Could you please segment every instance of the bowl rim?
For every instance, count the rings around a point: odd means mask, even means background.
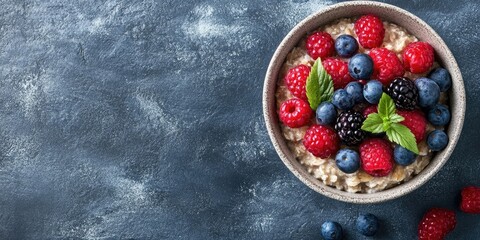
[[[333,199],[345,202],[364,204],[369,203],[378,203],[398,198],[411,192],[423,185],[439,171],[450,157],[460,137],[464,122],[466,105],[465,92],[462,75],[453,54],[438,33],[425,22],[413,14],[399,7],[385,3],[369,1],[353,1],[347,2],[337,3],[321,9],[305,18],[294,27],[290,31],[278,46],[271,59],[266,73],[263,90],[262,102],[264,119],[269,136],[279,157],[291,172],[305,184],[315,191]],[[448,61],[451,69],[449,69],[455,89],[455,93],[450,89],[450,95],[457,95],[455,107],[458,114],[455,127],[449,124],[449,144],[440,154],[435,155],[427,166],[418,174],[408,181],[402,183],[397,186],[375,193],[351,193],[328,186],[315,178],[303,169],[303,171],[294,166],[288,156],[290,150],[286,151],[282,144],[286,144],[282,133],[280,138],[274,137],[281,132],[276,111],[276,103],[272,103],[268,101],[273,93],[273,99],[275,100],[275,95],[278,71],[274,71],[278,64],[283,65],[284,58],[279,62],[280,55],[287,55],[283,52],[292,50],[286,49],[286,45],[299,34],[305,34],[301,28],[311,22],[314,21],[322,15],[337,9],[351,6],[380,7],[385,8],[396,12],[419,23],[440,45],[447,59],[442,58],[443,61]],[[275,88],[274,92],[270,92],[271,84]]]

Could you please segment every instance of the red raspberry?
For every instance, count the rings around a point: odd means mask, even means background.
[[[361,17],[356,21],[354,26],[356,35],[358,36],[359,43],[365,48],[371,48],[380,47],[384,39],[385,31],[382,20],[376,16],[371,14],[369,15],[365,15]]]
[[[321,62],[322,63],[327,73],[331,76],[333,81],[334,87],[336,89],[344,88],[348,83],[354,80],[350,75],[348,69],[348,63],[336,58],[328,58]]]
[[[418,229],[419,240],[441,240],[451,231],[455,228],[456,222],[455,212],[447,209],[437,208],[433,208],[426,212],[419,224]]]
[[[463,212],[467,213],[471,213],[480,214],[480,187],[470,186],[462,189],[461,196],[461,201],[460,208]]]
[[[282,122],[289,127],[293,128],[297,128],[308,124],[312,116],[312,110],[307,102],[303,100],[299,99],[289,99],[281,104],[279,112],[279,117]]]
[[[327,57],[333,56],[335,52],[334,45],[335,44],[333,39],[329,33],[323,32],[315,32],[313,33],[307,37],[306,44],[306,48],[309,55],[314,59],[316,59],[320,57],[321,59],[325,59]]]
[[[403,51],[402,55],[405,69],[411,72],[416,74],[420,74],[425,72],[429,70],[432,66],[434,61],[434,50],[431,45],[425,42],[412,42],[407,45]]]
[[[385,48],[373,48],[369,54],[373,61],[374,65],[374,71],[371,78],[374,79],[378,79],[384,86],[388,86],[396,77],[402,77],[405,72],[401,61],[400,61],[395,53]]]
[[[311,68],[306,65],[302,64],[290,69],[285,77],[285,82],[290,92],[295,96],[306,101],[309,101],[307,100],[306,91],[306,81],[309,75]]]
[[[417,142],[417,143],[423,140],[424,139],[426,130],[427,122],[423,113],[419,110],[407,111],[401,110],[397,110],[397,114],[398,114],[405,118],[405,120],[401,122],[399,122],[409,128],[415,137]]]
[[[363,110],[363,115],[366,119],[367,118],[369,114],[373,113],[377,113],[378,112],[377,107],[377,105],[371,105],[367,107]]]
[[[304,136],[303,143],[306,149],[316,157],[325,158],[331,157],[333,155],[339,150],[340,145],[340,141],[338,136],[335,131],[328,127],[316,124],[309,127],[306,132]]]
[[[394,165],[393,160],[393,150],[390,143],[387,140],[378,138],[373,138],[365,140],[361,143],[359,148],[361,161],[361,165],[364,171],[372,176],[376,177],[380,177],[387,176],[392,170]]]

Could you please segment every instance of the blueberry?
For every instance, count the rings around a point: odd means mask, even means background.
[[[339,223],[331,221],[327,221],[323,223],[321,227],[321,231],[322,237],[326,240],[338,240],[342,239],[343,235],[343,231],[341,226]]]
[[[342,89],[339,89],[334,92],[332,100],[333,105],[339,109],[343,110],[347,110],[352,108],[354,105],[354,101],[351,95],[348,94],[346,90]]]
[[[449,141],[449,139],[447,135],[444,131],[440,130],[434,130],[428,135],[427,140],[427,144],[429,148],[433,151],[439,151],[444,149],[447,145]]]
[[[373,62],[370,56],[366,54],[360,53],[354,56],[349,60],[348,67],[349,72],[352,77],[356,79],[361,79],[365,80],[370,78],[370,77],[373,72]]]
[[[429,78],[435,82],[439,87],[441,92],[444,92],[448,90],[451,86],[451,77],[449,73],[446,69],[442,68],[437,68],[430,73],[428,77]]]
[[[324,102],[320,104],[316,110],[316,118],[318,123],[322,125],[326,125],[333,124],[335,121],[337,117],[337,112],[334,105],[332,103],[328,102]]]
[[[349,82],[345,88],[346,92],[351,95],[354,100],[355,103],[360,103],[364,101],[363,92],[363,85],[356,81],[354,82]]]
[[[394,149],[394,159],[396,163],[403,166],[407,166],[413,163],[416,159],[417,155],[409,150],[399,145],[396,145]]]
[[[343,149],[339,150],[335,158],[335,161],[338,168],[345,173],[353,173],[357,171],[359,169],[360,165],[360,159],[359,155],[356,151],[349,149]]]
[[[382,83],[376,80],[371,80],[366,84],[364,85],[363,90],[363,95],[364,97],[369,103],[374,104],[378,104],[383,92],[383,87]]]
[[[430,109],[429,110],[427,115],[428,119],[429,122],[436,126],[445,126],[449,122],[451,117],[450,112],[446,106],[441,104],[436,104],[435,106]]]
[[[335,41],[335,48],[337,52],[340,57],[348,58],[353,56],[358,50],[358,44],[355,38],[350,35],[345,34],[338,37]]]
[[[418,105],[421,107],[428,108],[434,106],[437,102],[439,98],[440,93],[440,89],[438,85],[432,80],[428,78],[423,77],[416,80],[415,79],[415,84],[418,90],[419,96],[418,101]]]
[[[358,231],[363,235],[367,236],[371,236],[375,235],[379,227],[379,225],[377,217],[372,214],[368,213],[366,214],[362,214],[358,217],[356,221],[356,225],[357,231]]]

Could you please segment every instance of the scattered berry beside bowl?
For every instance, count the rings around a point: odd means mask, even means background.
[[[432,208],[426,212],[419,224],[418,229],[418,234],[419,240],[440,240],[444,239],[446,235],[454,229],[456,225],[456,219],[455,212],[447,209],[439,208]]]

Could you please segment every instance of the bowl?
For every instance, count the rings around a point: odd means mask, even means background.
[[[263,111],[267,129],[272,142],[280,158],[292,173],[313,190],[330,198],[346,202],[363,204],[370,203],[376,203],[394,199],[409,193],[423,185],[437,173],[450,157],[457,143],[463,126],[466,104],[464,85],[460,70],[454,57],[449,49],[439,35],[426,23],[419,18],[405,10],[388,4],[370,1],[355,1],[335,4],[325,8],[309,16],[294,27],[283,40],[276,50],[270,62],[265,79],[263,93]],[[302,37],[321,26],[340,18],[360,16],[366,14],[375,14],[385,21],[391,22],[403,27],[420,40],[430,43],[435,50],[436,61],[450,72],[452,79],[452,87],[449,91],[450,103],[450,108],[452,116],[447,131],[450,140],[448,146],[442,151],[437,153],[425,169],[408,181],[389,189],[374,193],[351,193],[328,186],[315,178],[307,172],[305,167],[300,164],[289,149],[281,131],[276,110],[276,103],[275,94],[278,75],[287,55],[298,43]]]

